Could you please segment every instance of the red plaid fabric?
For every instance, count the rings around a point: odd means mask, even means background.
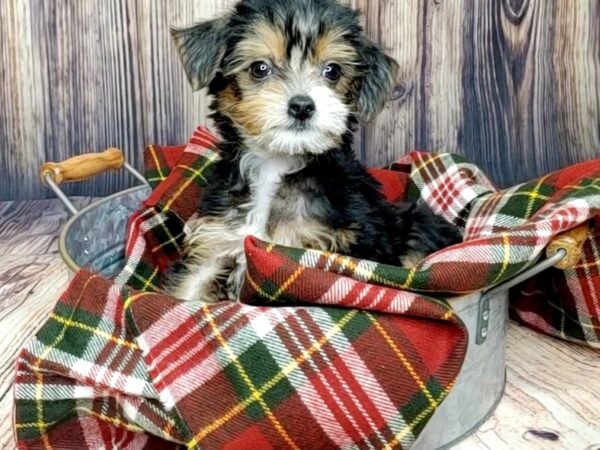
[[[501,282],[513,276],[543,256],[543,251],[554,236],[583,223],[589,223],[588,239],[584,242],[582,259],[576,266],[565,270],[551,268],[510,290],[511,318],[536,330],[552,336],[600,348],[600,277],[597,269],[600,263],[598,220],[600,209],[600,159],[575,165],[498,193],[478,169],[456,156],[415,153],[404,159],[413,161],[417,168],[411,172],[411,194],[427,201],[435,211],[460,224],[463,216],[465,230],[463,243],[430,256],[416,269],[415,278],[422,276],[425,282],[411,285],[426,290],[458,292],[481,289]],[[455,167],[443,159],[458,159]],[[452,196],[451,200],[444,200],[445,195]]]
[[[308,448],[410,448],[451,388],[465,355],[466,331],[446,300],[414,292],[461,292],[482,289],[507,280],[537,260],[552,236],[594,218],[600,209],[600,160],[580,165],[498,193],[479,170],[457,155],[412,154],[395,165],[396,171],[374,171],[389,198],[421,197],[436,211],[464,228],[465,242],[431,255],[411,270],[319,251],[282,247],[250,237],[245,242],[249,270],[239,303],[191,304],[160,294],[161,273],[179,255],[186,224],[211,174],[212,163],[218,158],[211,133],[200,127],[186,148],[150,147],[147,152],[148,177],[156,190],[130,221],[126,266],[113,282],[86,271],[79,272],[47,322],[19,358],[16,386],[16,429],[20,448],[222,448],[229,449]],[[598,309],[598,231],[591,229],[583,261],[569,272],[548,271],[513,292],[512,306],[515,317],[544,332],[596,346],[599,342]],[[410,186],[404,191],[407,168],[410,173]]]

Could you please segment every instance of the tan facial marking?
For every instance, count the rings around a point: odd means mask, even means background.
[[[256,135],[260,133],[261,128],[256,117],[252,117],[247,111],[251,112],[249,108],[244,108],[245,103],[240,102],[240,98],[236,95],[232,86],[227,86],[223,91],[219,92],[217,96],[219,103],[219,107],[220,111],[242,126],[251,134]]]
[[[218,94],[219,104],[220,110],[229,117],[236,123],[244,128],[249,135],[254,136],[261,134],[265,125],[265,121],[278,105],[276,104],[286,98],[285,84],[279,80],[274,80],[259,88],[255,84],[246,73],[240,73],[237,77],[240,89],[244,94],[242,99],[237,97],[232,86],[227,86],[223,91]]]
[[[237,103],[240,99],[236,94],[232,86],[228,85],[224,90],[220,91],[217,95],[219,102],[219,109],[223,112],[227,113],[231,113],[235,110]]]
[[[352,64],[356,62],[358,58],[358,55],[355,48],[346,42],[343,38],[343,31],[339,29],[332,29],[317,39],[314,49],[314,64],[323,64],[327,62],[334,61],[341,64]]]
[[[359,56],[355,48],[346,42],[343,37],[343,30],[337,29],[333,29],[321,36],[315,44],[314,52],[311,58],[311,62],[316,65],[322,66],[327,63],[334,62],[342,66],[342,76],[333,88],[334,90],[343,95],[353,88],[353,81],[357,74],[355,67],[359,60]]]
[[[275,62],[279,62],[283,61],[286,55],[286,42],[284,34],[277,28],[272,26],[265,22],[259,22],[253,26],[249,33],[247,38],[243,40],[238,44],[237,49],[239,53],[245,61],[252,61],[264,59],[269,59]]]

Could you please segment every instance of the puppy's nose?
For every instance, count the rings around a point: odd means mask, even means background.
[[[311,97],[304,95],[298,95],[291,98],[289,102],[288,109],[288,114],[292,117],[299,120],[305,120],[311,117],[315,110],[315,106],[314,102]]]

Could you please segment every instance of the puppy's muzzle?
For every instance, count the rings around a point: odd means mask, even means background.
[[[293,118],[302,121],[306,120],[312,117],[314,113],[315,109],[315,104],[312,98],[308,96],[304,95],[298,95],[293,97],[289,100],[288,107],[288,114]]]

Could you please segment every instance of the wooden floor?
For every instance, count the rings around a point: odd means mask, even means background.
[[[549,449],[600,450],[600,352],[545,337],[511,323],[509,328],[508,347],[508,383],[505,395],[494,415],[473,435],[454,448],[461,450],[482,449]],[[54,199],[24,202],[0,202],[0,449],[15,449],[11,426],[12,416],[12,384],[14,373],[14,364],[20,349],[43,323],[68,280],[68,272],[58,256],[58,235],[67,216],[59,202]],[[75,203],[79,206],[89,203],[90,199],[76,199]]]

